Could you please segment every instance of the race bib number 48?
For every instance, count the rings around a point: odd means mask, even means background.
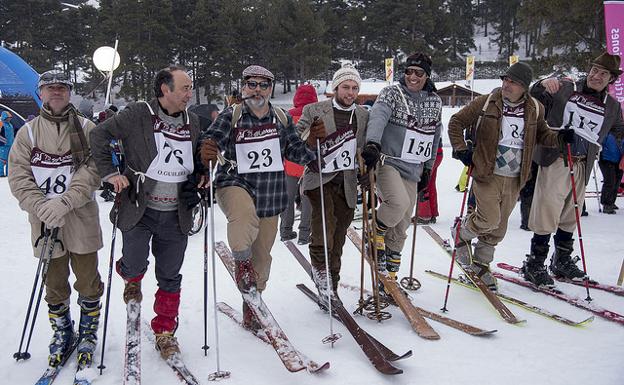
[[[275,124],[269,124],[248,129],[237,129],[235,146],[238,169],[238,174],[265,172],[269,172],[284,171],[281,153],[280,137]]]

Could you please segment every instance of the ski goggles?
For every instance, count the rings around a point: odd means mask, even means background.
[[[62,84],[67,86],[70,90],[73,88],[73,84],[67,75],[63,72],[56,70],[47,71],[40,75],[38,83],[38,88],[48,85],[53,84]]]

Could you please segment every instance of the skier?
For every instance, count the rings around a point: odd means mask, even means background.
[[[328,289],[336,293],[340,276],[341,258],[347,230],[353,219],[357,199],[356,152],[363,145],[368,117],[368,112],[356,102],[362,80],[357,70],[350,66],[344,66],[335,72],[332,80],[333,98],[305,106],[297,127],[298,132],[303,133],[317,121],[325,127],[327,135],[320,143],[323,160],[323,170],[318,170],[317,162],[307,166],[303,178],[303,189],[312,206],[312,233],[309,251],[312,265],[317,273],[314,277],[315,283],[319,289],[320,299],[326,299]],[[329,259],[329,271],[326,271],[323,226],[326,226],[327,244],[327,251]],[[326,223],[322,223],[321,187],[323,192]],[[332,288],[327,288],[327,276],[329,272]],[[319,171],[322,175],[322,187],[319,177]]]
[[[117,261],[116,268],[125,283],[123,297],[125,302],[142,302],[141,282],[148,266],[150,242],[155,261],[155,271],[158,288],[155,294],[154,305],[155,316],[150,323],[156,338],[156,347],[164,360],[181,351],[174,333],[177,329],[182,277],[180,270],[183,263],[188,239],[188,232],[192,226],[192,209],[201,200],[197,193],[198,179],[194,164],[194,155],[200,133],[199,121],[196,115],[185,110],[192,95],[192,80],[182,66],[172,65],[159,71],[155,76],[154,87],[155,98],[147,102],[142,101],[129,104],[124,110],[101,123],[92,132],[93,154],[100,174],[105,181],[113,185],[115,193],[121,194],[117,226],[121,230],[123,242],[122,257]],[[110,143],[112,139],[122,140],[125,159],[125,169],[121,175],[113,165]]]
[[[59,228],[58,237],[59,243],[55,243],[46,278],[46,300],[49,310],[48,314],[53,333],[49,348],[48,366],[57,367],[74,343],[75,335],[70,313],[70,286],[68,280],[71,267],[76,277],[74,287],[78,293],[78,303],[81,310],[78,331],[77,359],[79,369],[90,367],[97,340],[97,334],[100,312],[100,298],[103,292],[103,285],[97,268],[98,262],[97,250],[103,247],[97,203],[94,198],[94,193],[100,185],[100,178],[93,160],[90,156],[89,134],[95,126],[90,120],[83,118],[69,101],[73,85],[65,73],[53,70],[39,75],[38,86],[43,105],[39,115],[19,130],[9,156],[9,185],[21,208],[28,213],[35,256],[41,255],[42,241],[44,229]]]
[[[288,200],[283,162],[284,158],[300,164],[306,164],[316,159],[314,151],[317,139],[326,136],[322,124],[313,124],[307,141],[303,142],[296,133],[291,117],[269,102],[273,87],[274,75],[264,67],[252,64],[243,70],[242,104],[235,104],[225,109],[202,136],[200,152],[202,162],[207,169],[210,162],[214,165],[220,152],[224,152],[225,163],[218,166],[215,179],[217,201],[228,220],[227,237],[236,265],[235,277],[239,291],[247,293],[261,293],[266,287],[269,276],[272,257],[270,253],[278,231],[278,216],[286,207]],[[244,327],[259,328],[247,304],[243,302]]]
[[[576,82],[565,79],[548,78],[537,82],[530,93],[544,104],[549,125],[573,130],[573,139],[570,144],[576,186],[577,202],[583,202],[587,184],[601,143],[610,132],[620,141],[624,135],[624,124],[620,103],[610,96],[607,89],[608,85],[614,83],[623,72],[619,69],[620,57],[605,52],[593,60],[588,75]],[[534,232],[528,256],[523,266],[524,278],[538,286],[552,287],[554,283],[544,265],[549,249],[550,235],[554,232],[555,251],[551,257],[550,270],[556,276],[571,279],[581,279],[585,277],[585,273],[577,267],[571,256],[573,249],[573,234],[576,228],[575,212],[570,180],[570,172],[567,164],[564,160],[567,156],[567,149],[545,148],[537,146],[534,159],[539,166],[534,195],[540,198],[533,201],[529,218],[529,228]]]
[[[297,233],[293,231],[293,226],[295,214],[295,203],[297,195],[299,195],[300,180],[304,172],[304,167],[288,160],[284,160],[284,166],[287,180],[288,198],[288,204],[286,208],[280,215],[280,240],[285,241],[297,237]],[[297,123],[302,114],[303,108],[307,105],[318,101],[316,90],[311,84],[304,84],[297,88],[293,99],[294,107],[288,111],[293,119],[293,124]],[[309,199],[302,193],[300,199],[301,212],[299,225],[298,244],[308,244],[310,237],[310,223],[311,207]]]
[[[535,142],[555,147],[558,142],[558,134],[549,129],[544,119],[544,109],[540,103],[528,95],[528,89],[533,73],[532,69],[527,63],[519,62],[510,67],[502,77],[502,87],[494,90],[488,95],[482,95],[451,117],[449,124],[449,138],[453,148],[453,157],[460,160],[466,166],[473,166],[472,175],[474,179],[471,189],[476,201],[476,208],[461,222],[457,220],[451,232],[452,239],[455,240],[456,226],[461,225],[459,240],[455,246],[457,262],[476,273],[491,290],[496,290],[496,278],[490,273],[489,264],[493,259],[495,247],[504,237],[507,228],[508,218],[517,201],[520,190],[530,177],[531,159]],[[474,143],[474,149],[469,148],[465,140],[464,131],[469,131],[468,135]],[[566,140],[570,140],[572,132],[568,130],[560,132]],[[479,238],[472,254],[472,238]]]
[[[390,276],[395,279],[400,267],[401,253],[407,236],[406,232],[410,224],[417,197],[417,191],[425,190],[436,157],[442,125],[441,120],[442,103],[430,78],[432,61],[428,56],[422,53],[414,53],[407,58],[399,84],[385,87],[380,93],[371,110],[367,127],[366,142],[362,155],[368,170],[378,167],[376,172],[377,182],[377,194],[381,199],[381,204],[377,211],[377,222],[375,226],[375,241],[380,270],[389,272]]]
[[[14,141],[14,135],[15,135],[13,126],[11,122],[12,116],[10,112],[6,111],[2,111],[0,115],[0,177],[6,177],[8,173],[8,158],[11,147]]]

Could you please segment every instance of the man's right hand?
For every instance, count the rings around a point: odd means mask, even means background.
[[[372,142],[366,144],[361,153],[363,159],[366,166],[367,170],[371,170],[374,169],[379,160],[381,155],[380,148],[379,144]]]
[[[202,164],[207,168],[208,168],[211,161],[214,167],[217,161],[217,157],[220,152],[218,147],[215,141],[211,139],[206,139],[201,142],[200,147],[200,155]]]
[[[452,157],[461,161],[464,165],[468,167],[472,165],[472,159],[473,153],[471,150],[465,149],[467,150],[455,151],[454,150]]]
[[[129,181],[126,176],[122,175],[116,175],[111,177],[105,182],[107,182],[114,186],[114,192],[117,193],[121,192],[124,189],[129,186]]]
[[[540,83],[545,90],[547,92],[552,95],[557,93],[559,91],[561,84],[559,80],[555,78],[547,78],[549,79],[542,80]]]

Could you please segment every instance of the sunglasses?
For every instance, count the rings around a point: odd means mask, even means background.
[[[247,87],[252,90],[259,86],[261,90],[266,90],[270,87],[271,83],[267,81],[258,82],[254,81],[247,81],[246,84]]]
[[[422,69],[418,69],[408,68],[406,69],[405,70],[405,75],[409,75],[407,76],[414,75],[414,74],[418,77],[423,77],[426,73],[426,71]]]

